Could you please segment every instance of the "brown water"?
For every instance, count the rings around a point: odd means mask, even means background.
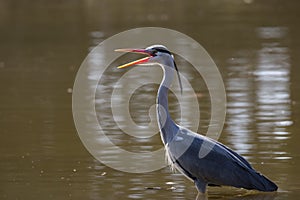
[[[92,48],[105,39],[121,31],[134,27],[151,26],[165,27],[180,31],[192,37],[205,47],[217,64],[222,74],[226,88],[228,105],[225,128],[219,140],[246,157],[255,168],[265,174],[280,186],[279,193],[265,194],[226,187],[218,188],[208,188],[208,199],[297,199],[300,193],[299,174],[300,161],[298,144],[300,128],[299,120],[300,114],[299,45],[299,11],[300,4],[298,0],[280,1],[257,1],[253,0],[235,1],[224,0],[202,1],[117,1],[32,1],[0,0],[0,81],[1,95],[0,124],[1,130],[0,199],[195,199],[197,194],[193,184],[177,173],[172,173],[168,168],[144,174],[133,174],[117,171],[103,165],[87,152],[77,135],[72,116],[72,89],[77,71],[81,63]],[[139,123],[144,124],[149,122],[148,113],[150,99],[154,104],[157,86],[153,85],[138,90],[133,98],[132,116]],[[145,142],[122,136],[122,132],[108,126],[106,130],[112,134],[118,145],[128,150],[138,151],[142,145],[150,149],[161,147],[161,143],[158,134]],[[206,131],[209,107],[206,89],[199,89],[199,99],[203,112],[200,130]],[[176,118],[176,99],[170,96],[170,109]],[[112,113],[104,110],[100,116],[109,120]],[[179,68],[186,74],[193,74],[179,62]],[[116,79],[120,74],[107,72],[107,76]],[[203,85],[201,80],[192,80],[195,87]]]

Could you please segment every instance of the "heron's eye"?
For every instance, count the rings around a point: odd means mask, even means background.
[[[154,49],[154,51],[153,49],[151,53],[152,55],[153,56],[157,56],[157,53],[158,51]]]

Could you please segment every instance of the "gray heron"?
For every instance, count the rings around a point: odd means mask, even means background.
[[[263,175],[259,173],[250,165],[248,161],[240,155],[223,144],[208,137],[196,133],[175,123],[170,116],[168,109],[168,91],[174,77],[176,70],[181,89],[182,89],[179,73],[173,55],[165,46],[159,45],[154,45],[143,49],[118,49],[115,51],[124,52],[130,52],[148,55],[145,57],[120,66],[117,68],[123,68],[139,64],[154,65],[158,64],[163,69],[163,78],[158,90],[157,99],[157,115],[161,138],[166,150],[166,154],[171,165],[177,169],[189,179],[193,181],[199,193],[206,193],[206,186],[231,186],[239,188],[269,192],[278,190],[277,185]],[[198,153],[202,150],[206,150],[206,153],[202,156]]]

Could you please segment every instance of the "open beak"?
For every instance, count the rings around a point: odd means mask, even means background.
[[[146,54],[148,56],[143,58],[124,64],[117,67],[120,69],[121,68],[125,68],[133,65],[142,64],[148,62],[148,60],[152,57],[153,57],[150,53],[150,52],[145,49],[117,49],[114,51],[121,52],[129,52],[142,54]]]

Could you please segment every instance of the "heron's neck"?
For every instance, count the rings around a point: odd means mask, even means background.
[[[176,133],[178,128],[177,126],[171,118],[169,113],[168,106],[168,91],[174,77],[174,66],[170,66],[164,65],[166,66],[162,66],[163,70],[163,79],[161,83],[158,91],[157,102],[157,111],[158,123],[161,134],[162,139],[164,144],[165,144],[172,140]]]

